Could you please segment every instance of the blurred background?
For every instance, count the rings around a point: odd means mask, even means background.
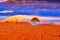
[[[2,20],[8,17],[16,15],[30,15],[28,16],[33,15],[38,16],[49,17],[53,17],[60,18],[60,0],[0,0],[0,20]],[[60,20],[51,20],[55,22],[60,22]],[[51,21],[49,20],[48,20],[49,22]]]

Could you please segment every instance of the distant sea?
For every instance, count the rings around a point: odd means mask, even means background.
[[[38,9],[33,7],[29,7],[28,5],[27,7],[24,8],[22,8],[16,5],[15,6],[12,6],[13,4],[12,5],[10,4],[9,5],[8,4],[0,3],[0,20],[2,20],[8,17],[7,17],[14,16],[14,15],[29,15],[30,16],[30,15],[35,15],[35,16],[46,16],[46,17],[60,17],[60,8],[59,9]],[[1,13],[1,11],[4,11],[4,10],[10,10],[13,11],[12,13],[6,12],[6,13],[4,13],[3,12]],[[58,22],[60,22],[60,20],[53,20]],[[11,5],[11,6],[9,7],[9,5]],[[8,5],[8,6],[7,6]]]

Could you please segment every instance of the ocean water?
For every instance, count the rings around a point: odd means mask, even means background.
[[[49,7],[49,8],[45,8],[42,6],[43,8],[40,7],[39,9],[38,7],[34,7],[34,6],[32,6],[33,4],[24,4],[24,5],[17,3],[15,4],[0,3],[0,16],[12,16],[12,15],[36,15],[36,16],[50,16],[50,17],[60,17],[60,7],[58,8],[53,9],[53,6],[51,6],[51,8]],[[5,13],[2,12],[1,14],[1,11],[4,11],[4,10],[10,10],[13,11],[12,13],[6,12]],[[38,4],[37,6],[39,6]],[[35,4],[34,4],[35,5]],[[45,5],[46,5],[46,4]],[[47,7],[47,6],[46,7]],[[52,9],[51,8],[52,8]]]
[[[43,16],[50,17],[59,17],[60,19],[60,8],[51,9],[49,8],[37,8],[33,6],[27,5],[22,5],[18,3],[16,4],[12,4],[0,3],[0,20],[2,20],[8,17],[16,15],[30,15],[28,16],[32,15],[35,16],[33,15],[38,16],[42,16],[45,17]],[[6,11],[9,10],[14,11],[12,12],[3,12]],[[53,21],[60,22],[60,20],[51,20]]]

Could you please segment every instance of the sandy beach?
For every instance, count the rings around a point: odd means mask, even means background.
[[[41,25],[34,27],[36,26],[31,25],[30,23],[24,22],[0,22],[0,40],[60,40],[60,25],[54,25],[50,24],[52,25],[44,24],[39,24]]]

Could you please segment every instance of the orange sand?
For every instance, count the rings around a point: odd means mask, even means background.
[[[0,40],[60,40],[60,25],[54,25],[40,24],[39,26],[35,27],[30,24],[31,23],[21,22],[12,22],[14,23],[10,22],[11,23],[5,22],[0,22]]]

